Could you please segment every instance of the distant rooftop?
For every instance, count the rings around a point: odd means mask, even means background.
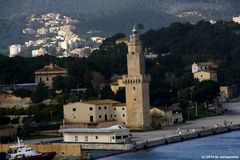
[[[92,104],[97,104],[95,105],[104,104],[119,104],[120,102],[108,99],[104,99],[106,100],[89,100],[83,101],[83,103]]]
[[[119,104],[115,104],[114,107],[121,107],[126,106],[126,103],[117,103]]]
[[[204,62],[194,63],[200,66],[215,66],[217,65],[213,62],[209,61],[208,62]]]
[[[62,73],[67,73],[67,70],[66,69],[53,64],[51,64],[47,66],[43,66],[45,67],[40,69],[36,71],[35,70],[35,74],[39,74],[44,73],[52,72],[56,73],[54,72],[59,73],[59,72]]]

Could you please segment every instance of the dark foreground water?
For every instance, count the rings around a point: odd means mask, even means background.
[[[127,159],[134,160],[213,160],[217,159],[222,160],[236,160],[236,159],[240,160],[240,131],[235,131],[237,132],[232,132],[225,134],[218,135],[214,136],[191,140],[173,144],[166,145],[139,151],[137,152],[133,152],[119,155],[102,159],[103,160],[129,160]]]

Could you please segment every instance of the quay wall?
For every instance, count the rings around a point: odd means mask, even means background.
[[[136,142],[131,148],[136,149],[134,150],[139,150],[147,148],[165,144],[174,143],[182,141],[187,140],[204,137],[207,136],[211,136],[216,134],[227,133],[225,132],[235,131],[240,129],[240,124],[236,124],[238,125],[226,126],[218,127],[207,129],[203,129],[198,131],[186,133],[184,134],[174,135],[174,136],[158,138],[146,140],[144,141]]]
[[[38,152],[56,152],[58,154],[72,154],[81,155],[82,151],[81,146],[80,144],[68,144],[54,143],[51,143],[47,144],[28,144],[27,146],[31,147]],[[5,152],[7,152],[10,146],[14,145],[12,144],[0,144],[0,151]]]
[[[82,149],[91,150],[117,150],[128,151],[132,149],[131,146],[132,148],[132,144],[81,144]]]

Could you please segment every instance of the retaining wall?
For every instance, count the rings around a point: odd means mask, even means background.
[[[40,152],[56,152],[58,154],[74,154],[81,155],[81,145],[79,144],[63,144],[53,143],[51,144],[29,144],[26,146],[32,147],[35,151]],[[0,151],[7,152],[7,151],[12,144],[0,144]]]

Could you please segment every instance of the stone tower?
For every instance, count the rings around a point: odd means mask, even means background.
[[[124,76],[124,81],[126,88],[126,95],[127,121],[126,126],[131,129],[134,130],[149,130],[151,127],[150,105],[149,102],[149,88],[150,76],[146,74],[145,73],[145,57],[143,51],[143,46],[140,37],[136,28],[134,27],[132,34],[129,39],[128,44],[127,64],[128,68],[128,74]]]

